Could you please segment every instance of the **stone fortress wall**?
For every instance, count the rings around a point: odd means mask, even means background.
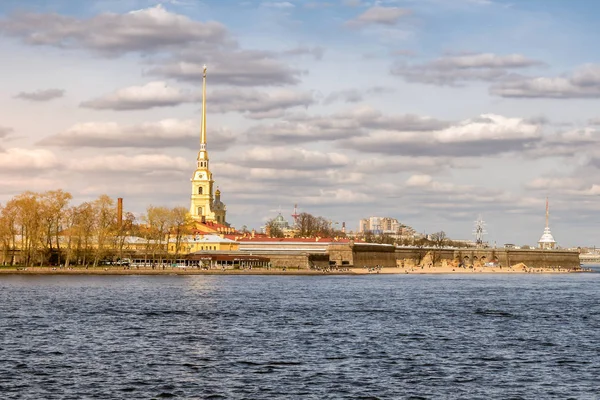
[[[264,256],[270,257],[273,266],[298,267],[303,268],[332,266],[341,267],[388,267],[411,268],[421,266],[457,267],[461,266],[479,268],[489,265],[507,267],[522,263],[529,267],[535,268],[548,267],[560,267],[566,269],[576,269],[580,267],[579,253],[575,251],[559,250],[483,249],[460,249],[405,247],[396,247],[392,245],[386,245],[359,243],[346,243],[342,244],[328,244],[326,253],[313,254],[309,252],[291,252],[285,251],[264,253]]]

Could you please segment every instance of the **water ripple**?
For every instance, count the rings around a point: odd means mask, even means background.
[[[600,275],[570,275],[542,276],[325,276],[321,277],[191,276],[0,276],[0,390],[3,399],[169,399],[331,399],[465,399],[596,399],[600,366]]]

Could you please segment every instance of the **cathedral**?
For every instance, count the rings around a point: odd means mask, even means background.
[[[200,144],[200,148],[197,159],[197,167],[191,179],[192,187],[190,213],[192,219],[196,222],[204,225],[230,227],[226,220],[226,205],[220,200],[221,193],[219,189],[215,191],[213,197],[213,187],[214,183],[209,166],[209,158],[206,144],[206,73],[207,69],[204,65],[203,75],[202,98],[201,133]]]

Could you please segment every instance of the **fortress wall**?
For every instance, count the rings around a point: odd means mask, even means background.
[[[580,267],[579,252],[575,251],[555,250],[521,250],[511,249],[505,251],[506,265],[514,265],[518,263],[523,263],[530,267],[560,267],[570,269],[575,269]]]
[[[418,248],[396,248],[395,252],[398,266],[407,268],[424,265],[444,266],[448,265],[457,266],[461,263],[468,266],[483,267],[485,263],[495,262],[502,266],[510,266],[521,263],[533,268],[546,267],[560,267],[570,269],[575,269],[580,267],[579,255],[578,251],[556,250],[548,250],[492,249],[450,249]]]
[[[388,267],[396,267],[396,261],[395,248],[391,245],[368,244],[361,243],[359,244],[333,244],[328,247],[329,259],[332,264],[334,261],[336,266],[373,267],[377,266]]]
[[[252,254],[264,256],[270,258],[270,262],[273,267],[278,267],[295,268],[299,267],[302,269],[307,269],[310,267],[309,260],[309,253],[297,253],[293,254],[288,252],[284,252],[286,253],[276,254],[271,253],[265,254],[254,253]]]

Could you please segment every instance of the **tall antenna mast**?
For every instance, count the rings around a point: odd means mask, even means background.
[[[297,226],[297,222],[299,215],[297,211],[297,204],[294,204],[294,211],[292,215],[291,216],[293,217],[294,221],[294,225]]]

